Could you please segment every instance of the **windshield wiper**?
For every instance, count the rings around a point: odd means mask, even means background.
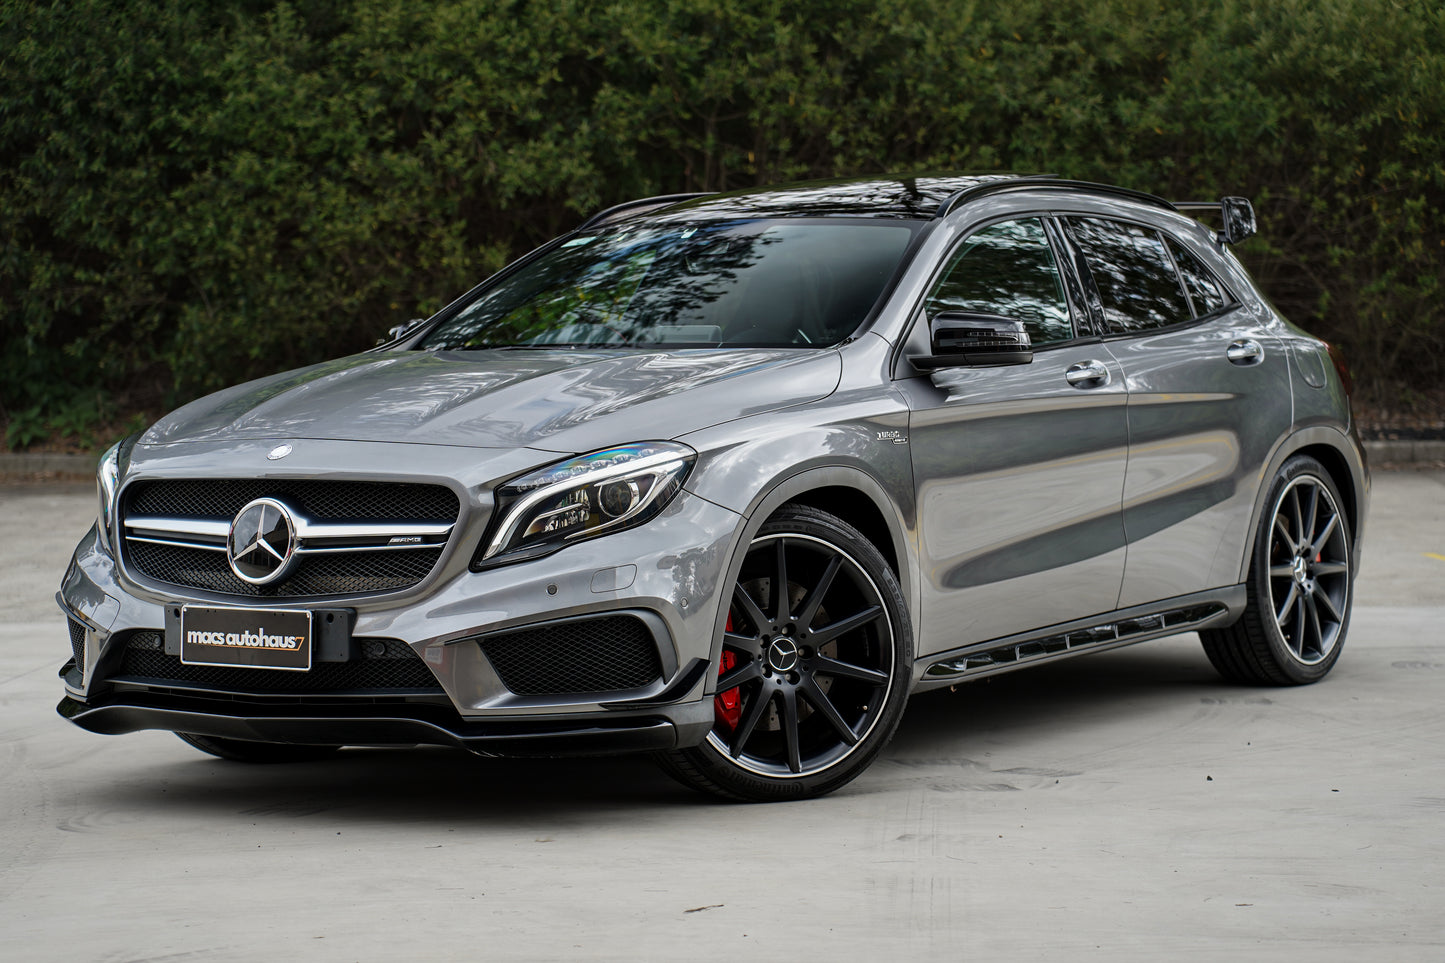
[[[489,345],[482,346],[476,350],[544,350],[561,348],[570,349],[605,348],[631,348],[636,346],[632,343],[628,342],[568,341],[570,342],[554,342],[523,344]]]

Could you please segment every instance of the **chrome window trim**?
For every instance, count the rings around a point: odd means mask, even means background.
[[[297,553],[313,554],[362,551],[426,549],[439,547],[449,539],[455,524],[399,523],[381,523],[371,524],[314,522],[296,514]],[[125,518],[126,540],[226,552],[232,522],[213,519],[180,518],[161,516],[135,516]],[[390,540],[400,538],[431,539],[410,544],[391,545]],[[306,544],[347,539],[345,545]]]

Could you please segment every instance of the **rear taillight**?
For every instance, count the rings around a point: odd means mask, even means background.
[[[1338,375],[1347,397],[1353,396],[1353,380],[1341,351],[1333,344],[1326,342],[1325,345],[1329,356]]]

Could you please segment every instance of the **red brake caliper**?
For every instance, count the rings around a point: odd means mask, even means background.
[[[739,688],[735,687],[715,695],[715,718],[717,723],[729,730],[735,730],[740,720],[741,709]],[[739,664],[736,653],[724,647],[720,655],[719,670],[720,678]],[[728,632],[733,631],[733,622],[729,612],[724,630]]]

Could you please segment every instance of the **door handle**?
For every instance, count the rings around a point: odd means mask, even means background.
[[[1091,360],[1077,363],[1069,367],[1065,373],[1065,377],[1070,385],[1081,388],[1092,388],[1105,386],[1111,381],[1108,369],[1104,363]]]
[[[1227,359],[1232,363],[1238,365],[1250,365],[1258,363],[1263,357],[1263,349],[1259,343],[1248,339],[1232,341],[1227,350]]]

